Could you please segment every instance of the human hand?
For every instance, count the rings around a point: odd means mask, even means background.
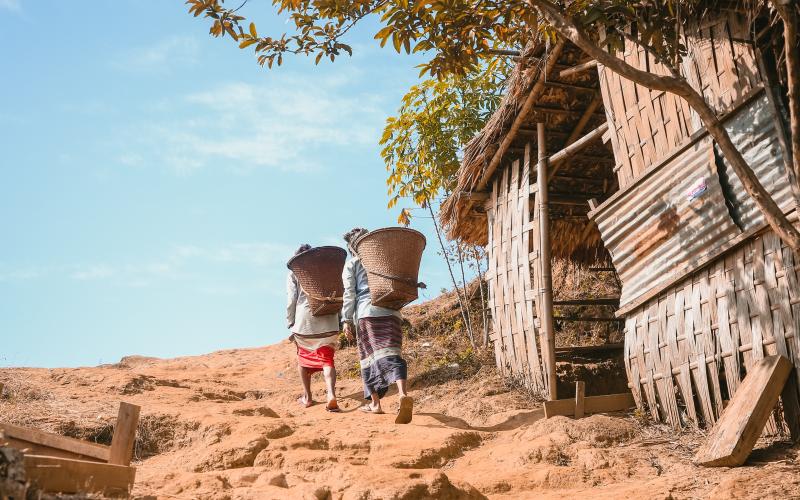
[[[355,341],[354,328],[351,322],[345,322],[343,325],[343,331],[348,342],[352,343]]]

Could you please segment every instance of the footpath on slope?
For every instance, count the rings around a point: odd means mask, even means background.
[[[341,377],[337,384],[343,413],[331,415],[320,405],[304,410],[295,402],[299,388],[292,344],[282,343],[264,348],[221,351],[207,355],[172,359],[126,357],[117,364],[75,369],[1,369],[0,381],[7,385],[0,403],[0,419],[103,443],[110,442],[118,401],[125,400],[143,406],[135,453],[138,470],[134,496],[171,499],[220,498],[412,499],[435,498],[624,498],[800,498],[798,451],[785,444],[762,442],[744,468],[707,470],[690,464],[701,435],[653,425],[632,416],[592,416],[578,421],[562,417],[543,420],[540,404],[520,389],[506,385],[490,365],[489,354],[472,352],[457,330],[437,327],[430,322],[446,316],[452,305],[438,302],[410,312],[413,320],[429,315],[425,328],[437,331],[435,336],[416,331],[408,339],[406,348],[411,366],[411,391],[416,400],[416,414],[411,425],[395,425],[391,413],[398,404],[394,391],[386,398],[386,416],[359,413],[362,395],[354,348],[343,349],[336,355]],[[315,397],[323,401],[322,381],[314,378]]]

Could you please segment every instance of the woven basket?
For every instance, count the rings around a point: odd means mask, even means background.
[[[340,312],[342,308],[342,298],[344,291],[342,279],[342,273],[347,256],[347,252],[343,248],[332,246],[322,246],[313,248],[297,255],[288,261],[287,266],[295,275],[301,287],[308,297],[308,301],[313,316],[321,316]]]
[[[422,253],[426,245],[426,239],[422,233],[408,228],[385,228],[372,231],[355,241],[355,249],[367,273],[372,305],[398,310],[418,298],[418,288],[425,288],[424,283],[417,283]]]

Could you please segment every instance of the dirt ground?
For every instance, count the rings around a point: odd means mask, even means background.
[[[416,414],[411,425],[395,425],[392,415],[367,415],[356,410],[361,403],[361,387],[351,368],[356,356],[351,348],[338,353],[340,369],[345,375],[337,384],[344,413],[328,414],[320,404],[305,410],[295,402],[299,387],[292,344],[284,343],[263,348],[222,351],[202,356],[167,359],[128,357],[117,364],[75,369],[0,369],[0,381],[7,385],[0,403],[0,419],[108,444],[118,402],[124,400],[143,406],[136,451],[137,478],[133,496],[170,499],[227,498],[391,499],[464,498],[800,498],[799,452],[784,443],[762,442],[746,466],[734,469],[702,469],[691,464],[691,456],[702,438],[695,432],[680,433],[627,416],[595,415],[578,421],[562,417],[544,420],[539,404],[519,390],[507,387],[489,366],[472,367],[455,362],[429,363],[419,351],[436,349],[435,340],[418,339],[408,345],[415,363],[411,388],[416,401]],[[323,399],[322,380],[315,375],[316,398]],[[396,393],[386,398],[386,410],[396,409]]]

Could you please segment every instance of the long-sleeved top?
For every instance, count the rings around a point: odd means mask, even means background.
[[[325,345],[335,345],[337,341],[337,335],[339,331],[339,325],[338,314],[332,314],[320,316],[313,316],[306,293],[302,289],[293,273],[289,272],[287,278],[287,326],[292,332],[294,341],[302,348],[313,351]],[[331,336],[324,336],[325,333],[331,333]],[[322,338],[307,338],[310,336]]]
[[[395,310],[372,305],[366,270],[358,257],[352,257],[346,264],[343,271],[344,294],[343,298],[342,321],[348,321],[356,324],[359,319],[374,317],[394,316],[402,319],[401,313]]]

